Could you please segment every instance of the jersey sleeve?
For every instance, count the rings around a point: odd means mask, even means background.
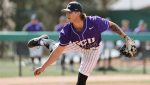
[[[67,27],[64,27],[60,32],[59,39],[59,43],[60,41],[59,45],[64,46],[68,45],[70,41],[70,36],[69,38],[70,34],[69,36],[69,29],[68,31]]]
[[[109,20],[102,18],[98,16],[95,16],[95,22],[98,27],[100,30],[100,32],[103,32],[109,28]]]

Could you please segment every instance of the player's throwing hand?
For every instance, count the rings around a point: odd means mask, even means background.
[[[45,69],[41,67],[37,68],[34,72],[34,76],[37,76],[41,74]]]

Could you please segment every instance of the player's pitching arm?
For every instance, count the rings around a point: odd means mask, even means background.
[[[46,68],[57,60],[65,48],[67,46],[61,46],[59,45],[49,56],[48,60],[40,67],[38,68],[34,71],[34,75],[37,76],[45,70]]]

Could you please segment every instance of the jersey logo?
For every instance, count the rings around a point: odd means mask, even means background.
[[[85,39],[81,41],[72,42],[75,43],[78,45],[83,47],[87,45],[87,44],[91,44],[91,43],[95,42],[95,38],[87,38],[89,39]]]
[[[94,27],[89,27],[89,30],[92,30],[93,28]]]

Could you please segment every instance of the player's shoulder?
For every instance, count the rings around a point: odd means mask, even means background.
[[[71,23],[69,22],[64,25],[64,30],[69,30],[71,27]]]
[[[71,28],[71,23],[69,21],[68,24],[67,22],[61,31],[62,32],[66,33],[70,32]]]

